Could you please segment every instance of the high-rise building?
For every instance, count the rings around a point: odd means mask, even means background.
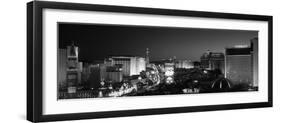
[[[82,76],[83,66],[83,62],[78,62],[77,70],[78,72],[78,82],[77,80],[78,84],[82,84]]]
[[[83,66],[83,67],[81,75],[81,81],[86,82],[88,81],[91,73],[91,68],[92,64],[88,63],[85,63],[84,61]]]
[[[108,77],[107,68],[113,66],[111,62],[110,61],[106,61],[102,64],[99,64],[100,74],[100,78],[104,80],[106,80]]]
[[[82,67],[80,62],[79,64],[78,57],[78,47],[74,45],[74,42],[71,46],[67,46],[67,72],[66,77],[68,89],[68,93],[76,93],[76,89],[78,84],[81,80],[81,71]]]
[[[217,69],[221,71],[221,73],[224,73],[225,68],[223,67],[225,67],[224,54],[222,53],[216,52],[212,52],[208,51],[202,55],[200,59],[201,59],[201,67],[208,70],[213,70]]]
[[[131,74],[134,75],[139,75],[140,73],[141,72],[146,70],[146,59],[142,57],[136,57],[134,58],[136,62],[135,64],[136,65],[132,67],[134,68],[135,66],[135,70],[136,71],[132,70],[133,71],[136,72]]]
[[[233,84],[242,84],[242,83],[250,85],[253,83],[253,64],[252,59],[253,61],[252,54],[252,48],[247,45],[241,45],[233,47],[229,48],[226,48],[225,51],[226,56],[225,57],[225,77],[230,80]]]
[[[67,64],[66,65],[67,61],[67,50],[65,49],[59,49],[58,52],[58,70],[57,72],[58,76],[57,74],[58,78],[57,76],[58,86],[60,88],[66,88],[67,86],[66,78]]]
[[[116,66],[111,66],[107,67],[106,74],[107,72],[107,75],[105,79],[106,81],[115,82],[121,82],[123,80],[122,69],[122,65],[114,65]]]
[[[94,65],[90,65],[88,66],[90,70],[90,72],[89,81],[88,79],[90,88],[96,88],[96,89],[100,87],[100,83],[102,78],[101,77],[101,72],[102,74],[100,67],[100,65],[98,64]]]
[[[90,84],[92,88],[96,88],[98,87],[100,82],[102,81],[111,82],[121,82],[123,79],[122,69],[122,65],[111,65],[107,63],[104,63],[100,64],[90,65],[89,68],[91,70],[90,79]]]
[[[254,38],[252,39],[251,39],[252,55],[253,72],[253,87],[258,87],[258,80],[259,82],[258,77],[258,72],[259,74],[258,65],[258,38]]]
[[[145,70],[146,64],[145,58],[133,56],[114,56],[110,57],[107,61],[108,62],[113,66],[114,65],[122,65],[122,72],[124,76],[126,76],[139,75],[141,71]]]
[[[172,83],[174,82],[174,68],[175,64],[172,62],[170,63],[164,63],[165,75],[166,83],[169,83],[167,84]]]
[[[175,63],[175,68],[183,68],[187,69],[194,68],[193,62],[190,60],[177,60]]]

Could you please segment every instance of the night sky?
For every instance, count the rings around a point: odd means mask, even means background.
[[[201,55],[208,50],[215,52],[224,52],[224,48],[236,45],[250,45],[250,39],[258,36],[258,31],[227,30],[208,29],[186,28],[157,27],[145,26],[112,25],[92,24],[77,24],[59,23],[59,48],[65,48],[74,41],[76,46],[80,47],[79,58],[82,61],[90,61],[101,60],[110,55],[122,55],[145,56],[146,47],[150,49],[150,59],[153,60],[167,59],[176,56],[177,59],[184,59],[196,61],[200,60]]]

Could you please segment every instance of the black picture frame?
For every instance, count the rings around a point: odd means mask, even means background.
[[[128,116],[147,115],[178,113],[190,112],[209,111],[219,110],[240,109],[250,108],[269,107],[273,107],[272,80],[272,58],[273,60],[272,51],[272,39],[273,35],[272,31],[273,23],[273,17],[271,16],[258,15],[238,14],[227,13],[207,12],[196,11],[174,10],[164,9],[146,8],[132,7],[116,6],[100,5],[86,4],[74,3],[52,2],[38,1],[35,1],[27,3],[27,120],[34,122],[56,121],[71,120],[87,119]],[[50,115],[43,115],[42,111],[43,107],[42,88],[43,88],[42,81],[42,73],[43,69],[42,64],[42,30],[43,28],[42,23],[42,19],[43,15],[42,10],[45,8],[57,9],[76,10],[97,11],[112,12],[116,12],[137,14],[163,15],[176,16],[201,17],[208,18],[236,19],[243,20],[251,20],[264,21],[268,22],[268,101],[264,102],[252,103],[230,104],[218,105],[196,106],[186,107],[161,108],[155,109],[143,109],[137,110],[115,111],[100,112],[82,113],[77,113]]]

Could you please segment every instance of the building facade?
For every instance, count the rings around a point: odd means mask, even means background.
[[[113,56],[108,59],[108,61],[112,66],[117,65],[123,66],[122,67],[122,74],[125,76],[139,75],[141,71],[144,71],[146,67],[146,63],[145,58],[139,57],[123,56]]]
[[[66,79],[67,71],[66,73],[67,69],[67,50],[65,49],[59,49],[58,52],[58,68],[57,72],[58,76],[57,74],[58,78],[57,76],[58,85],[59,89],[67,88],[67,84]]]
[[[100,87],[101,77],[102,72],[100,71],[103,71],[99,68],[102,67],[98,64],[94,65],[90,65],[88,67],[90,68],[88,68],[90,71],[90,75],[88,80],[90,88],[94,88],[96,89]]]
[[[82,63],[78,61],[78,47],[73,44],[71,46],[67,46],[67,60],[66,64],[67,64],[66,78],[68,90],[68,93],[76,93],[77,87],[78,84],[81,83],[81,77],[82,67]]]
[[[122,70],[122,66],[120,65],[117,65],[113,66],[107,67],[105,79],[106,81],[115,82],[121,82],[123,79]]]
[[[225,77],[230,80],[233,84],[246,84],[251,85],[253,82],[253,64],[252,60],[253,60],[251,51],[251,47],[247,46],[236,46],[234,47],[225,49],[226,56],[225,57]]]
[[[180,68],[189,69],[194,68],[193,62],[190,60],[177,60],[175,63],[175,68]]]
[[[175,64],[172,62],[170,63],[166,63],[164,64],[165,74],[166,83],[168,83],[169,84],[174,82],[174,68]]]
[[[258,87],[259,80],[258,77],[259,72],[258,61],[259,57],[258,56],[259,51],[258,53],[258,38],[254,38],[252,39],[251,39],[252,55],[253,72],[253,87]]]
[[[104,60],[104,63],[90,65],[88,66],[92,68],[88,68],[86,69],[91,69],[90,79],[91,87],[95,88],[100,85],[98,83],[102,81],[109,82],[122,82],[124,77],[125,76],[140,75],[140,72],[144,71],[146,62],[145,63],[145,58],[132,56],[112,56],[109,58]]]
[[[201,65],[202,68],[204,69],[211,70],[215,70],[217,69],[221,71],[221,73],[224,73],[225,69],[224,66],[225,68],[225,62],[224,53],[214,52],[207,51],[207,52],[202,55],[200,59]]]

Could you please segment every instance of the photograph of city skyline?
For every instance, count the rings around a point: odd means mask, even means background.
[[[58,22],[58,47],[57,88],[57,99],[98,98],[164,95],[214,93],[233,92],[247,92],[258,91],[258,31],[250,30],[233,30],[173,27],[146,26],[103,24],[70,23]]]

